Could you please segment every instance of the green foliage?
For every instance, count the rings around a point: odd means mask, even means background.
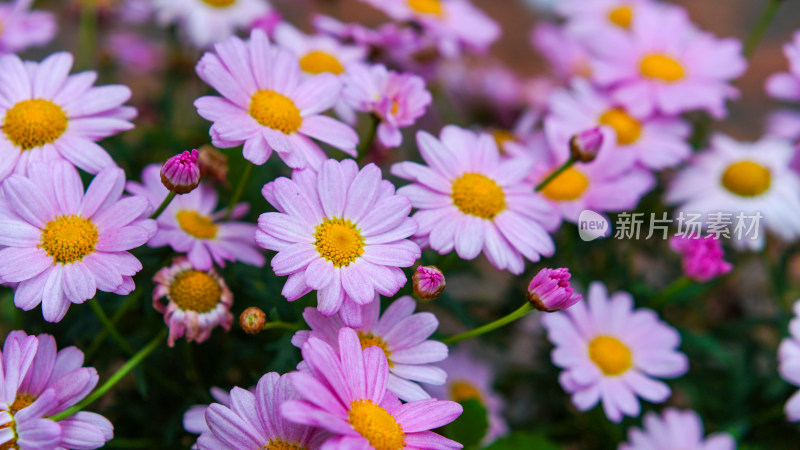
[[[445,435],[450,438],[464,445],[465,448],[473,448],[479,444],[486,434],[489,426],[487,409],[476,399],[467,399],[459,402],[462,406],[464,410],[462,414],[458,419],[444,427]]]

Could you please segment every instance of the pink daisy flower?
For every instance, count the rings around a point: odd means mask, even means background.
[[[789,63],[789,72],[782,72],[771,75],[766,82],[765,88],[768,94],[774,98],[781,100],[796,101],[800,101],[800,30],[793,35],[793,40],[783,46],[783,51]]]
[[[598,281],[590,285],[587,302],[580,302],[567,310],[546,315],[541,319],[555,348],[552,353],[553,363],[564,370],[559,378],[560,385],[572,395],[573,404],[581,411],[587,411],[601,401],[606,417],[618,423],[624,415],[635,417],[641,412],[637,396],[655,403],[662,403],[670,396],[670,387],[655,378],[674,378],[685,374],[688,369],[688,358],[677,350],[681,339],[677,331],[658,318],[654,311],[647,309],[633,310],[633,298],[627,292],[618,292],[608,296],[605,286]]]
[[[199,435],[210,430],[205,417],[206,411],[210,405],[201,405],[192,405],[183,415],[183,426],[186,431],[190,433]],[[210,394],[214,402],[230,408],[230,392],[217,387],[210,388]],[[254,390],[250,389],[251,393]]]
[[[289,379],[302,400],[290,400],[283,403],[281,412],[285,418],[296,423],[322,428],[334,435],[324,442],[325,448],[378,449],[461,449],[461,445],[430,431],[454,421],[461,413],[463,408],[455,402],[432,399],[420,400],[402,404],[387,388],[389,372],[388,363],[383,351],[374,345],[363,350],[356,331],[349,328],[341,328],[338,333],[339,355],[327,342],[312,336],[302,347],[303,358],[308,371],[288,374]]]
[[[7,335],[0,357],[2,364],[0,371],[0,423],[0,448],[40,449],[68,448],[73,449],[93,449],[103,447],[113,436],[113,425],[100,414],[82,411],[57,422],[45,418],[64,411],[84,399],[95,387],[98,381],[97,371],[90,367],[83,367],[84,354],[74,346],[58,350],[54,338],[49,335],[28,336],[24,331],[16,330]]]
[[[310,138],[322,141],[355,157],[358,137],[352,128],[321,113],[331,108],[340,96],[341,84],[335,75],[324,73],[303,81],[300,76],[300,65],[296,56],[285,48],[273,48],[263,30],[253,30],[250,41],[246,43],[234,36],[214,46],[217,53],[206,53],[195,68],[199,76],[224,96],[203,96],[194,102],[202,118],[214,122],[210,131],[213,145],[222,148],[231,148],[244,144],[243,152],[246,159],[257,165],[264,164],[274,149],[286,164],[293,168],[318,167],[325,159],[325,154]]]
[[[400,267],[411,267],[421,255],[420,247],[408,239],[417,229],[417,221],[408,217],[412,205],[406,197],[395,195],[394,186],[381,178],[381,170],[372,163],[360,170],[354,160],[327,160],[318,173],[310,170],[295,171],[290,179],[282,177],[265,185],[261,193],[277,211],[260,215],[256,240],[261,247],[278,252],[270,264],[278,276],[289,276],[282,293],[290,302],[296,300],[312,290],[318,290],[318,311],[326,317],[338,313],[346,325],[356,327],[361,326],[362,316],[360,308],[374,301],[376,293],[390,298],[408,281]]]
[[[398,147],[402,142],[401,128],[412,126],[426,111],[432,100],[430,92],[426,89],[425,82],[421,77],[410,73],[399,73],[387,70],[385,66],[379,64],[370,66],[359,64],[350,67],[344,79],[343,97],[359,112],[372,113],[380,122],[377,129],[377,135],[381,144],[388,148]]]
[[[779,371],[782,378],[789,383],[795,386],[800,386],[800,300],[794,304],[793,309],[795,315],[789,323],[789,336],[782,340],[778,349]],[[784,409],[786,416],[789,421],[796,422],[800,421],[800,391],[796,391],[789,399],[786,404]]]
[[[766,121],[767,134],[793,141],[800,139],[800,112],[789,109],[780,109],[769,114]]]
[[[576,80],[572,85],[570,90],[560,90],[552,94],[549,102],[550,110],[545,123],[545,127],[550,145],[554,148],[566,148],[573,136],[585,130],[600,126],[603,132],[605,145],[601,148],[600,153],[611,153],[618,166],[634,163],[638,163],[650,169],[658,170],[675,166],[689,157],[692,150],[687,142],[690,132],[690,126],[679,118],[668,118],[655,116],[646,118],[633,117],[624,107],[617,106],[611,98],[597,90],[584,80]]]
[[[174,260],[171,266],[162,268],[155,276],[153,280],[156,285],[153,294],[153,305],[156,310],[164,315],[164,320],[169,328],[168,346],[173,347],[176,339],[185,336],[189,342],[195,341],[200,344],[209,338],[213,329],[220,325],[228,332],[233,321],[233,316],[230,311],[233,301],[233,295],[225,282],[213,268],[209,270],[197,270],[186,257],[179,257]],[[165,297],[167,304],[162,301]]]
[[[486,446],[498,438],[508,433],[508,425],[503,417],[504,401],[500,395],[494,391],[493,386],[494,374],[490,363],[475,358],[466,345],[461,345],[449,355],[447,359],[437,365],[447,373],[447,383],[440,385],[426,385],[426,389],[434,398],[451,400],[457,402],[469,400],[478,400],[487,411],[489,426],[486,435],[480,444]]]
[[[392,174],[415,182],[398,190],[398,194],[408,197],[417,210],[413,217],[420,223],[415,237],[441,254],[456,251],[461,259],[471,260],[483,252],[492,264],[500,270],[507,269],[515,274],[523,273],[524,265],[523,256],[532,261],[539,261],[540,255],[551,256],[555,250],[553,242],[546,230],[557,226],[557,218],[550,207],[533,193],[532,189],[523,181],[533,168],[534,160],[525,158],[501,158],[495,140],[487,133],[478,134],[453,126],[447,126],[442,131],[439,140],[426,132],[418,132],[417,137],[418,148],[427,166],[412,162],[401,162],[392,166]]]
[[[55,18],[51,13],[42,11],[30,11],[33,0],[14,0],[0,5],[0,55],[7,53],[18,53],[29,47],[46,45],[55,36],[57,29]]]
[[[736,443],[732,436],[726,433],[715,433],[704,439],[702,418],[695,412],[690,410],[682,411],[672,408],[667,408],[661,417],[651,411],[644,416],[644,429],[632,428],[628,431],[628,441],[619,446],[619,450],[669,450],[678,448],[683,449],[706,450],[736,450]]]
[[[218,201],[217,193],[211,186],[202,184],[190,193],[176,196],[167,208],[158,218],[158,231],[147,244],[151,247],[171,246],[176,252],[186,253],[190,262],[197,270],[206,271],[212,268],[214,263],[224,268],[226,261],[240,261],[253,266],[263,266],[266,260],[255,245],[255,225],[246,222],[222,220],[227,210],[214,211]],[[126,187],[129,192],[147,198],[154,208],[160,205],[169,192],[161,183],[160,164],[153,164],[146,167],[142,174],[142,184],[132,181],[127,183]],[[231,218],[236,219],[243,217],[247,213],[248,207],[244,202],[234,208]]]
[[[280,415],[282,405],[302,397],[291,385],[289,376],[270,372],[261,377],[254,392],[237,387],[231,390],[226,404],[215,403],[208,406],[204,415],[209,430],[203,431],[195,446],[200,450],[260,450],[269,448],[284,449],[295,449],[318,448],[324,437],[321,432],[311,427],[294,424]]]
[[[463,47],[471,51],[484,52],[500,37],[501,31],[497,23],[483,12],[466,0],[361,0],[383,11],[396,21],[403,22],[412,20],[422,25],[432,41],[436,44],[443,55],[448,58],[458,57]]]
[[[561,0],[555,7],[555,11],[567,19],[567,29],[571,35],[578,36],[584,40],[590,39],[593,33],[601,33],[609,31],[626,32],[631,29],[632,25],[643,9],[664,9],[670,6],[651,0],[593,0],[589,2],[582,0]]]
[[[536,24],[530,35],[530,41],[533,47],[546,59],[551,70],[560,78],[569,80],[574,77],[589,78],[591,74],[590,59],[588,49],[583,45],[572,35],[566,32],[565,27],[546,22]]]
[[[380,312],[380,301],[377,299],[362,309],[363,318],[362,325],[356,330],[362,348],[377,346],[384,351],[389,365],[387,389],[395,394],[403,401],[412,401],[431,398],[416,382],[422,382],[436,385],[445,383],[446,375],[444,371],[432,365],[447,358],[448,350],[446,345],[440,342],[428,339],[438,327],[438,321],[434,315],[428,312],[414,313],[416,302],[410,297],[404,296],[391,303],[381,317]],[[313,308],[306,308],[302,316],[312,329],[298,331],[292,339],[292,344],[300,348],[312,336],[323,340],[334,348],[338,348],[338,331],[347,326],[337,317],[325,317]]]
[[[256,18],[269,12],[271,8],[267,0],[152,0],[152,5],[155,10],[158,21],[163,25],[177,23],[192,43],[199,48],[207,47],[234,35],[237,30],[247,29]]]
[[[95,174],[107,167],[115,165],[108,153],[94,142],[134,126],[128,121],[136,117],[136,109],[122,105],[132,95],[127,87],[119,85],[92,87],[97,75],[90,71],[68,76],[74,58],[68,53],[54,53],[39,63],[21,60],[15,55],[11,54],[0,57],[0,136],[0,181],[13,171],[24,174],[30,163],[44,160],[65,159],[84,171]]]
[[[156,223],[145,216],[152,210],[146,199],[141,197],[121,197],[125,180],[122,169],[110,167],[100,172],[91,183],[85,193],[78,171],[66,161],[57,160],[47,164],[31,164],[27,177],[17,174],[12,175],[2,185],[5,201],[12,214],[0,220],[0,246],[5,246],[0,252],[0,279],[7,283],[18,283],[14,294],[15,306],[27,311],[42,303],[43,317],[50,322],[58,322],[64,317],[71,303],[79,304],[94,297],[97,290],[124,295],[135,289],[132,276],[142,269],[141,263],[127,251],[145,244],[155,232]]]
[[[733,266],[725,260],[721,240],[712,235],[701,237],[696,235],[688,236],[675,235],[671,238],[669,242],[672,249],[680,254],[682,258],[682,266],[684,274],[691,279],[700,282],[705,282],[732,271]]]
[[[690,110],[705,110],[718,119],[726,115],[725,100],[738,96],[738,91],[728,83],[742,74],[746,68],[746,61],[742,55],[740,41],[733,39],[718,39],[707,33],[699,31],[690,22],[683,9],[667,8],[646,8],[638,11],[629,33],[611,32],[593,36],[593,41],[597,43],[593,63],[593,80],[603,86],[611,89],[613,99],[626,107],[627,111],[637,117],[645,117],[657,113],[669,116],[674,116]]]

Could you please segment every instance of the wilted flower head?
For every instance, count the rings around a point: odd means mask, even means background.
[[[228,184],[228,157],[224,154],[208,144],[199,148],[198,165],[202,177],[213,180],[215,182],[227,186]]]
[[[570,285],[571,274],[567,268],[562,268],[554,269],[544,268],[534,277],[528,287],[527,294],[528,299],[539,311],[554,312],[568,308],[582,299],[582,295],[575,293]]]
[[[256,334],[262,331],[267,321],[267,317],[263,310],[257,307],[248,307],[240,314],[239,321],[240,327],[248,334]]]
[[[578,161],[586,163],[593,161],[596,157],[603,143],[603,135],[598,126],[581,132],[573,136],[570,141],[570,150],[572,158]]]
[[[437,298],[445,288],[446,282],[444,275],[438,267],[434,266],[418,266],[412,277],[414,292],[422,299],[428,300]]]
[[[677,235],[670,238],[670,245],[673,250],[681,254],[683,271],[690,278],[696,281],[704,282],[729,272],[732,268],[731,264],[724,260],[724,253],[721,244],[721,240],[712,235],[701,237],[695,235],[689,236]]]
[[[178,194],[185,194],[192,191],[199,185],[200,179],[200,170],[198,164],[198,150],[195,149],[190,152],[186,151],[170,158],[162,167],[160,172],[162,184],[169,190]]]

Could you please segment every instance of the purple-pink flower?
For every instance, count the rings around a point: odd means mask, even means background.
[[[554,312],[569,308],[582,299],[582,295],[575,293],[570,284],[571,275],[568,269],[564,268],[553,269],[545,268],[537,273],[529,284],[527,291],[527,298],[538,310],[549,312]]]
[[[703,433],[703,421],[695,411],[687,410],[683,411],[668,407],[661,416],[651,411],[644,416],[644,429],[634,428],[629,429],[627,442],[621,444],[618,450],[666,450],[677,449],[710,450],[736,450],[736,442],[729,433],[715,433],[704,438]]]
[[[383,350],[388,361],[390,374],[387,383],[387,389],[404,401],[422,400],[430,397],[416,382],[421,382],[434,385],[444,384],[446,377],[445,371],[431,364],[447,359],[448,350],[446,344],[428,339],[438,327],[438,319],[429,312],[415,313],[416,304],[411,297],[405,296],[396,300],[389,305],[383,315],[380,315],[380,301],[377,299],[362,309],[363,318],[361,326],[356,329],[362,348],[376,346]],[[338,331],[346,326],[338,317],[325,317],[313,308],[307,308],[302,315],[312,330],[299,330],[292,339],[292,344],[300,348],[312,336],[321,339],[336,349],[338,348]]]
[[[255,244],[255,224],[235,220],[242,217],[247,213],[248,205],[244,203],[236,205],[230,217],[234,220],[225,220],[226,210],[214,211],[218,201],[217,193],[211,186],[201,184],[198,188],[187,194],[177,196],[158,218],[158,231],[147,244],[151,247],[171,246],[176,252],[185,253],[193,266],[199,270],[210,270],[214,263],[223,268],[226,261],[240,261],[253,266],[262,266],[266,261]],[[158,207],[170,191],[161,183],[160,165],[153,164],[146,167],[142,174],[142,184],[131,181],[126,185],[128,192],[146,197],[154,208]]]
[[[682,267],[686,276],[695,281],[704,282],[729,272],[733,266],[725,260],[721,240],[712,235],[702,237],[696,236],[677,235],[670,239],[670,247],[682,256]]]
[[[186,431],[190,433],[199,435],[210,430],[206,421],[205,416],[206,410],[211,405],[198,404],[190,407],[183,415],[183,426]],[[230,406],[230,392],[217,387],[210,387],[210,394],[215,403],[225,406]]]
[[[122,197],[125,180],[124,172],[115,166],[104,169],[93,180],[85,192],[78,171],[66,161],[58,160],[48,163],[31,164],[27,177],[15,173],[1,185],[9,216],[1,218],[0,251],[0,279],[6,283],[18,283],[14,294],[15,306],[28,311],[42,303],[43,317],[50,322],[58,322],[64,317],[71,303],[79,304],[94,297],[97,290],[124,295],[135,289],[132,276],[142,269],[141,262],[127,251],[145,244],[156,231],[156,222],[146,218],[152,208],[144,197]]]
[[[779,363],[778,370],[782,379],[795,386],[800,386],[800,301],[796,301],[793,307],[794,316],[789,324],[789,336],[782,340],[778,349],[778,359]],[[795,391],[790,397],[786,403],[784,409],[785,414],[788,420],[792,422],[796,422],[800,421],[800,391]]]
[[[388,148],[398,147],[402,142],[402,134],[400,129],[411,126],[425,113],[432,100],[432,96],[426,88],[424,79],[411,73],[401,73],[390,71],[384,66],[379,64],[370,66],[362,64],[358,64],[349,68],[344,80],[343,96],[357,111],[373,114],[379,122],[377,136],[381,144]]]
[[[603,283],[594,282],[589,287],[588,301],[578,303],[565,311],[544,315],[542,321],[555,348],[552,353],[552,362],[564,370],[559,378],[560,385],[572,395],[572,402],[581,411],[589,410],[600,401],[607,418],[615,422],[621,422],[623,415],[634,417],[639,415],[641,408],[637,396],[655,403],[664,402],[671,394],[670,388],[657,378],[673,378],[685,374],[688,369],[688,358],[676,348],[680,345],[680,336],[676,330],[658,318],[654,311],[645,308],[634,310],[633,298],[627,292],[619,292],[609,295]]]
[[[38,449],[93,449],[103,447],[113,436],[113,425],[100,414],[82,411],[56,422],[46,418],[62,412],[84,399],[94,388],[98,381],[97,371],[90,367],[83,367],[84,354],[74,346],[58,350],[53,337],[45,334],[30,336],[18,329],[7,335],[0,358],[0,448]]]
[[[327,160],[317,172],[310,170],[296,170],[290,179],[281,177],[265,185],[261,193],[277,211],[260,215],[256,240],[261,247],[278,252],[270,263],[276,275],[289,277],[281,293],[291,302],[313,290],[317,290],[317,308],[322,315],[330,316],[338,312],[346,325],[360,327],[362,318],[360,308],[374,301],[376,293],[390,298],[406,283],[407,277],[400,268],[412,266],[421,254],[419,246],[408,239],[417,229],[417,222],[408,216],[411,210],[411,203],[406,197],[395,194],[394,186],[381,178],[381,170],[372,163],[360,170],[354,160]]]
[[[338,354],[327,342],[312,336],[301,348],[307,370],[286,375],[302,400],[288,400],[281,407],[282,416],[293,422],[321,428],[329,432],[330,436],[324,443],[325,448],[380,449],[460,449],[463,445],[430,431],[450,423],[462,413],[462,407],[455,402],[432,399],[418,400],[403,404],[387,388],[389,366],[383,350],[374,345],[363,349],[356,332],[348,327],[338,330]]]
[[[164,321],[169,328],[168,344],[171,348],[177,339],[185,335],[187,341],[201,343],[209,338],[213,329],[219,326],[228,331],[233,321],[233,316],[230,310],[233,303],[233,295],[222,278],[213,267],[208,270],[197,270],[186,257],[179,257],[169,266],[162,268],[155,276],[153,280],[156,285],[153,294],[153,305],[156,310],[164,314]],[[166,298],[166,304],[161,300]]]
[[[557,226],[558,220],[551,207],[532,192],[532,188],[524,182],[535,164],[534,160],[525,158],[501,158],[494,137],[485,133],[477,134],[455,126],[447,126],[442,130],[440,139],[422,131],[417,134],[418,149],[428,166],[413,162],[401,162],[392,166],[392,174],[415,182],[399,189],[398,193],[409,198],[418,211],[413,215],[420,225],[415,237],[441,254],[451,253],[454,249],[462,259],[471,260],[483,252],[496,268],[518,274],[524,270],[524,257],[535,262],[543,255],[548,256],[553,254],[555,247],[547,231]]]
[[[319,167],[325,159],[325,154],[311,138],[318,139],[355,157],[358,137],[353,129],[343,123],[321,114],[333,106],[340,96],[341,84],[335,75],[324,73],[305,80],[300,79],[300,62],[292,52],[284,48],[272,47],[264,31],[255,29],[248,43],[234,36],[215,45],[215,53],[205,53],[196,68],[198,76],[224,96],[204,96],[195,101],[198,112],[203,118],[213,122],[210,132],[213,145],[222,148],[238,147],[244,143],[243,152],[246,159],[257,165],[264,164],[274,149],[286,164],[293,168]]]
[[[80,169],[93,174],[115,164],[109,154],[94,142],[119,132],[133,128],[131,121],[137,114],[134,108],[121,105],[129,99],[131,92],[127,87],[119,85],[92,87],[98,74],[88,71],[69,76],[73,58],[69,53],[60,52],[50,55],[41,62],[23,61],[15,55],[11,54],[0,57],[0,166],[0,182],[13,171],[24,174],[31,163],[56,159],[65,159]]]
[[[767,80],[765,87],[768,94],[776,99],[792,101],[800,101],[800,30],[793,35],[793,40],[783,46],[783,52],[789,63],[789,72],[782,72],[771,75]]]
[[[163,165],[160,172],[162,184],[169,190],[178,194],[185,194],[195,189],[199,185],[201,173],[198,163],[198,158],[199,152],[193,149],[192,152],[186,151],[171,158]]]
[[[55,17],[50,12],[29,10],[34,0],[13,0],[0,4],[0,55],[7,53],[18,53],[29,47],[45,45],[55,36],[57,29]]]

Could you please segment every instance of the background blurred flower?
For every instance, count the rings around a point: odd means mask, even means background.
[[[670,248],[682,255],[682,265],[685,275],[696,281],[705,282],[731,271],[733,266],[725,260],[721,240],[712,235],[702,237],[695,235],[690,236],[673,236],[670,240]]]
[[[703,424],[699,415],[693,411],[681,411],[668,407],[660,417],[653,412],[646,413],[644,420],[644,429],[631,428],[628,433],[628,442],[621,444],[618,450],[666,450],[674,448],[691,448],[701,450],[736,450],[736,442],[728,433],[716,433],[703,439]]]
[[[271,9],[267,0],[151,0],[158,20],[162,25],[177,23],[193,45],[200,47],[206,47],[221,41],[233,35],[238,30],[247,29],[256,18],[265,14]]]
[[[56,33],[57,29],[55,18],[51,12],[29,10],[34,0],[14,0],[0,4],[0,54],[21,52],[29,47],[45,45],[52,40]]]

